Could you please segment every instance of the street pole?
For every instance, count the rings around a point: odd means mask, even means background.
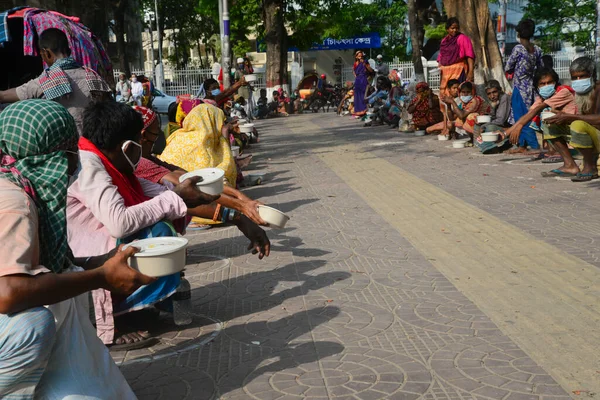
[[[228,7],[228,0],[219,0],[222,1],[222,18],[223,24],[222,49],[222,60],[223,82],[224,89],[228,89],[230,86],[231,66],[230,49],[230,44],[229,40],[230,34],[230,25]]]
[[[500,0],[499,5],[499,9],[497,25],[497,40],[501,55],[504,60],[505,54],[506,29],[507,0]]]
[[[159,28],[158,0],[155,0],[155,12],[156,22],[158,41],[158,63],[156,67],[156,86],[160,91],[164,91],[164,71],[162,49],[162,40],[163,42],[162,34]]]
[[[154,81],[156,82],[156,69],[154,55],[154,47],[153,36],[152,21],[150,18],[149,25],[149,29],[148,29],[150,37],[151,51],[151,55],[152,73]]]

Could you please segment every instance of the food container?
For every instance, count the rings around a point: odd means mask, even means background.
[[[177,237],[154,237],[133,242],[124,246],[123,249],[131,246],[139,248],[141,250],[127,261],[131,267],[148,276],[155,277],[161,277],[178,273],[184,269],[186,264],[186,250],[188,243],[188,239]]]
[[[290,217],[278,210],[274,208],[262,205],[258,205],[258,211],[260,216],[264,221],[268,223],[270,227],[276,228],[280,228],[280,229],[284,228],[286,224]]]
[[[438,140],[442,141],[446,141],[450,139],[449,136],[444,136],[446,135],[439,134],[438,136]]]
[[[541,113],[541,120],[543,121],[547,119],[555,116],[555,113],[549,111],[545,111]]]
[[[240,147],[238,146],[231,146],[231,150],[234,157],[238,157],[240,153]]]
[[[477,123],[479,124],[490,123],[491,121],[491,116],[487,115],[478,115],[477,118]]]
[[[490,132],[492,133],[482,133],[481,135],[483,143],[484,142],[496,142],[498,138],[498,134],[496,133]]]
[[[423,130],[418,130],[414,132],[414,136],[423,136],[425,135],[425,131]]]
[[[239,128],[241,133],[245,133],[248,134],[252,133],[254,129],[254,125],[252,124],[247,124],[243,125],[240,125]]]
[[[249,173],[248,175],[248,179],[251,185],[259,185],[264,181],[265,173],[257,172],[253,172],[255,173]]]
[[[465,148],[466,146],[467,141],[461,140],[457,140],[452,143],[453,148],[460,149]]]
[[[251,82],[255,82],[257,80],[257,76],[254,74],[247,74],[249,75],[244,75],[245,80],[249,83]]]
[[[202,181],[197,183],[198,188],[203,192],[207,194],[214,195],[218,195],[223,192],[224,182],[224,171],[220,169],[216,168],[205,168],[186,173],[179,178],[180,183],[189,178],[196,176],[200,176],[204,179]]]

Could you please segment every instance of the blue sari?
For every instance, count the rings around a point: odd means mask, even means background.
[[[367,108],[367,104],[365,100],[365,95],[368,85],[367,72],[366,65],[369,65],[367,61],[362,62],[364,63],[358,63],[354,68],[354,72],[356,76],[355,80],[354,89],[354,112],[359,113],[365,111]]]

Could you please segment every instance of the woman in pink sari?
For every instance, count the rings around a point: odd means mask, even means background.
[[[447,96],[447,82],[452,79],[457,79],[461,83],[465,81],[473,82],[474,78],[474,68],[475,56],[472,43],[470,38],[460,32],[460,25],[457,17],[451,17],[446,23],[446,29],[448,34],[441,42],[439,54],[437,59],[441,73],[440,95]]]

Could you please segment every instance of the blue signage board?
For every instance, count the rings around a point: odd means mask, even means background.
[[[360,36],[352,37],[354,38],[339,39],[327,38],[321,43],[314,43],[312,47],[308,50],[314,51],[325,50],[347,50],[367,48],[381,48],[381,39],[379,33],[369,33]],[[257,46],[257,52],[266,52],[266,45],[263,40],[257,40],[256,44]],[[295,47],[291,47],[287,50],[297,52],[300,50]]]

